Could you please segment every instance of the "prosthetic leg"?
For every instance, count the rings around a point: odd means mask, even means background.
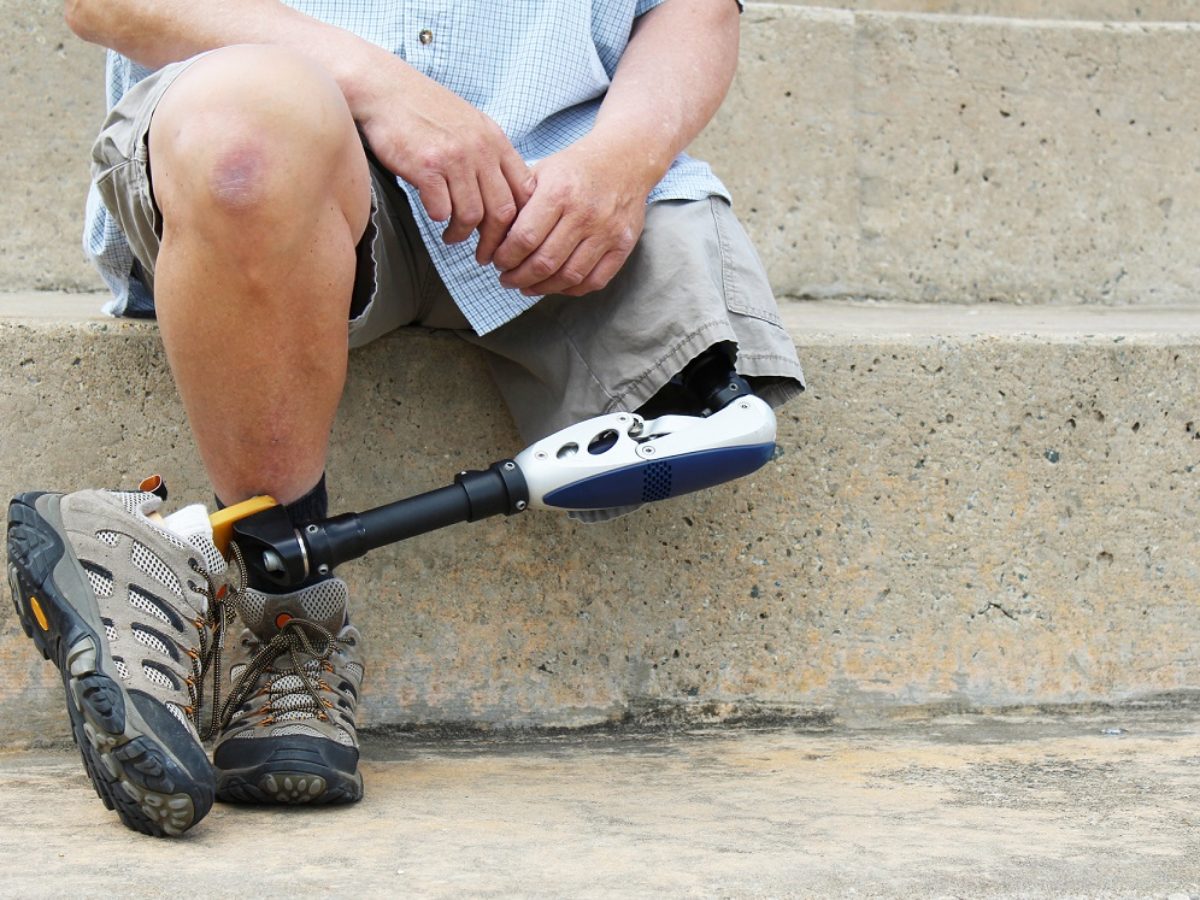
[[[294,528],[283,508],[267,497],[258,497],[217,512],[212,518],[216,543],[223,553],[234,543],[248,571],[282,588],[294,586],[371,550],[456,523],[522,512],[527,509],[594,510],[637,505],[671,498],[729,481],[756,471],[773,456],[777,424],[770,406],[752,393],[749,384],[734,371],[729,357],[716,347],[697,359],[675,380],[700,414],[664,414],[648,420],[637,413],[619,412],[588,419],[535,442],[512,459],[498,461],[482,471],[461,471],[451,485],[359,513],[347,513]]]

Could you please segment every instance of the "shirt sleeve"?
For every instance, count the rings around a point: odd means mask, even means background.
[[[635,10],[635,18],[640,16],[664,2],[666,0],[638,0]],[[739,9],[739,13],[744,12],[744,0],[735,0]]]

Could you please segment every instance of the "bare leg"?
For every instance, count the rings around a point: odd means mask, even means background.
[[[330,430],[345,381],[348,313],[355,272],[355,247],[367,224],[370,205],[369,169],[351,116],[337,85],[324,71],[300,55],[277,48],[244,45],[218,51],[194,63],[165,94],[155,114],[149,136],[154,193],[165,223],[155,271],[156,307],[166,353],[216,495],[228,504],[264,492],[286,504],[310,490],[323,473]]]

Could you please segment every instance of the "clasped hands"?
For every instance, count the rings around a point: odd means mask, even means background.
[[[392,105],[388,116],[363,120],[360,125],[374,153],[386,167],[416,187],[427,213],[436,221],[447,223],[442,239],[456,244],[479,232],[476,260],[481,265],[494,264],[500,272],[500,284],[528,295],[561,294],[579,297],[603,287],[615,276],[635,246],[643,228],[646,198],[652,185],[626,151],[594,134],[529,167],[494,121],[447,90],[429,82],[425,99],[409,97],[401,110]]]

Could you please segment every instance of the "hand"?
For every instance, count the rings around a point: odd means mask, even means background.
[[[560,294],[578,297],[604,287],[615,276],[637,243],[644,225],[646,198],[653,184],[631,163],[630,155],[591,138],[586,138],[534,165],[534,191],[494,254],[494,263],[503,273],[500,280],[505,287],[521,289],[525,295]]]
[[[353,110],[369,146],[382,164],[417,188],[421,201],[432,220],[449,222],[442,236],[446,243],[462,242],[478,229],[480,237],[476,257],[481,265],[487,265],[532,192],[533,180],[529,169],[495,122],[447,89],[398,60],[399,68],[391,66],[373,81]]]

